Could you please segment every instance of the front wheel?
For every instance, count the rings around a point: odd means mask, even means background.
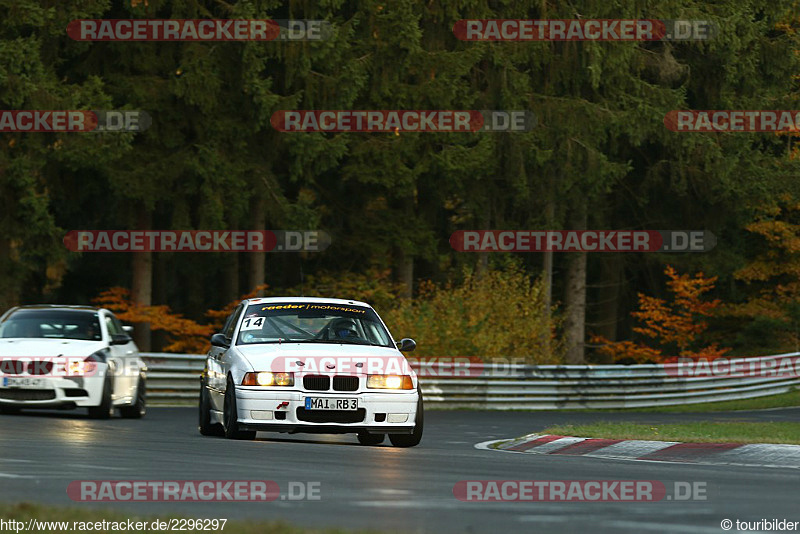
[[[113,384],[111,376],[111,371],[110,368],[107,372],[104,382],[103,390],[100,404],[95,407],[88,407],[88,416],[93,419],[109,419],[113,416],[114,410],[112,399]]]
[[[120,413],[123,418],[134,419],[142,418],[146,413],[146,379],[142,376],[140,376],[137,386],[135,402],[131,406],[127,406],[120,408]]]
[[[198,428],[201,435],[208,436],[224,436],[224,430],[221,424],[211,424],[210,410],[211,408],[208,389],[202,379],[199,400],[199,423]]]
[[[414,429],[412,434],[389,434],[390,443],[397,447],[412,447],[418,445],[421,440],[423,432],[424,416],[422,394],[420,389]]]
[[[229,377],[227,383],[224,405],[225,433],[225,438],[240,440],[253,440],[256,436],[256,431],[241,430],[238,421],[238,412],[236,404],[235,387],[233,380]]]

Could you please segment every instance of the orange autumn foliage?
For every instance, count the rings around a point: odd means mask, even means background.
[[[121,287],[113,287],[101,293],[93,302],[97,305],[113,311],[120,320],[131,323],[149,323],[151,331],[163,331],[167,333],[169,344],[162,349],[166,352],[185,353],[205,353],[208,349],[210,336],[221,328],[225,319],[242,299],[254,297],[269,286],[265,284],[258,286],[252,291],[218,310],[212,309],[206,311],[204,315],[209,320],[208,324],[201,324],[180,314],[174,312],[166,305],[141,306],[133,302],[129,290]]]
[[[659,298],[652,297],[639,293],[639,310],[630,314],[640,322],[641,326],[633,327],[633,331],[651,339],[658,347],[651,347],[640,342],[628,341],[612,342],[601,336],[592,336],[591,342],[603,345],[596,350],[602,354],[609,356],[616,361],[624,359],[640,362],[655,362],[664,363],[683,358],[711,360],[721,357],[730,350],[713,344],[693,350],[700,341],[701,336],[708,327],[708,323],[702,318],[711,316],[716,308],[721,304],[719,300],[703,300],[703,295],[713,289],[717,277],[706,278],[701,272],[692,277],[687,274],[679,275],[671,266],[667,266],[664,271],[668,278],[667,287],[673,297],[671,303]]]

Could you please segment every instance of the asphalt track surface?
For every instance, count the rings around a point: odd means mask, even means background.
[[[152,408],[143,420],[89,421],[82,412],[25,412],[20,415],[0,416],[0,503],[31,502],[85,508],[87,521],[95,520],[92,509],[107,506],[132,515],[177,514],[189,517],[283,520],[299,526],[357,529],[367,528],[382,532],[455,533],[530,532],[723,532],[719,523],[724,519],[751,521],[780,518],[800,522],[799,473],[797,469],[713,466],[508,453],[475,449],[474,444],[495,438],[507,438],[538,431],[551,424],[582,423],[601,420],[661,423],[688,421],[800,421],[800,408],[746,412],[695,414],[427,411],[425,435],[420,446],[403,450],[386,444],[376,447],[360,446],[353,435],[261,434],[252,442],[203,437],[196,431],[196,410],[188,408]],[[320,501],[277,500],[265,503],[75,503],[65,494],[68,483],[75,480],[275,480],[285,496],[290,481],[320,482]],[[675,481],[706,483],[706,501],[612,502],[461,502],[453,496],[453,485],[460,480],[655,480],[663,482],[670,493]]]

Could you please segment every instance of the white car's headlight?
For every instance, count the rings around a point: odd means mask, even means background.
[[[378,389],[413,389],[413,383],[410,375],[368,375],[367,384],[367,388]]]
[[[253,372],[247,372],[243,378],[242,385],[247,386],[294,386],[294,373]]]
[[[72,377],[83,376],[92,376],[96,375],[98,368],[98,364],[106,362],[106,356],[103,351],[97,351],[83,360],[71,358],[67,360],[67,367],[66,371],[68,376]]]

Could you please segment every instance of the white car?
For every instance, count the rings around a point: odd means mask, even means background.
[[[101,419],[110,418],[117,408],[124,418],[141,418],[146,413],[146,366],[129,334],[133,327],[124,327],[110,310],[82,306],[37,305],[16,307],[9,310],[0,317],[0,413],[16,413],[22,408],[87,408],[90,417]]]
[[[213,335],[201,381],[199,404],[199,430],[202,435],[222,435],[235,439],[253,439],[258,431],[316,433],[355,433],[362,445],[382,444],[387,433],[392,444],[399,447],[410,447],[419,444],[423,430],[423,403],[416,374],[400,351],[410,351],[416,347],[414,340],[404,339],[396,344],[382,320],[368,304],[350,300],[296,297],[244,299],[228,318],[222,332]]]

